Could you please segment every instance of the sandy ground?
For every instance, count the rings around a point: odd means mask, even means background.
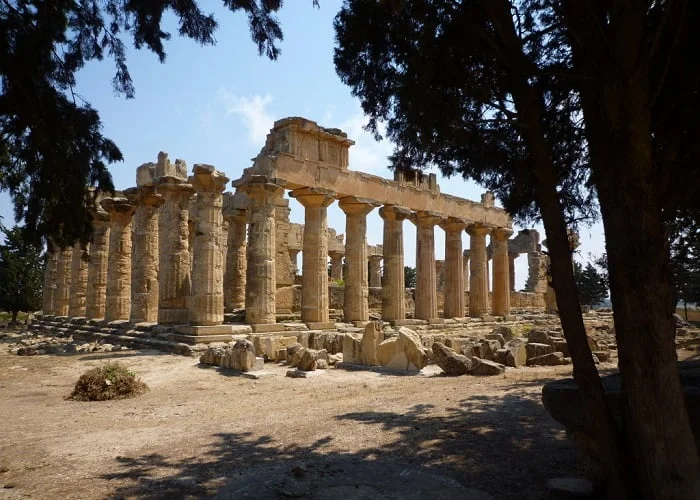
[[[213,496],[223,485],[257,468],[262,472],[320,464],[341,460],[412,465],[455,479],[464,486],[487,492],[497,499],[546,499],[546,480],[559,476],[592,477],[596,470],[570,442],[561,427],[548,417],[539,400],[543,382],[570,375],[571,367],[508,369],[505,376],[448,378],[438,374],[439,369],[428,367],[426,376],[405,376],[334,369],[308,379],[285,378],[286,367],[267,364],[268,377],[252,380],[197,365],[197,360],[153,351],[132,351],[70,355],[15,356],[7,353],[7,339],[0,339],[0,484],[0,498],[196,498]],[[149,392],[135,399],[107,402],[77,402],[65,400],[81,372],[110,360],[119,360],[139,375],[149,386]]]

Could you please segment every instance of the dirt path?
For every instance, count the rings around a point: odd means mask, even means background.
[[[413,465],[453,478],[463,485],[490,493],[495,498],[545,498],[547,479],[561,475],[590,476],[592,469],[558,425],[547,416],[539,400],[542,384],[548,380],[570,375],[570,367],[509,369],[503,377],[484,377],[402,376],[334,369],[311,379],[287,379],[284,367],[265,365],[271,376],[256,381],[226,374],[211,368],[200,368],[195,359],[144,351],[73,355],[15,356],[0,342],[0,487],[0,498],[194,498],[210,496],[231,480],[255,469],[279,471],[279,464],[302,468],[342,460]],[[64,400],[81,373],[108,360],[120,360],[140,376],[151,390],[137,399],[108,402],[83,403]]]

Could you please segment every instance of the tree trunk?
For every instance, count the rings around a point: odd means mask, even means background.
[[[557,190],[558,180],[553,162],[552,146],[547,140],[542,121],[543,97],[526,79],[529,62],[523,53],[522,44],[516,33],[510,9],[510,3],[504,0],[490,0],[484,5],[495,27],[499,41],[504,45],[506,58],[510,67],[514,101],[522,127],[522,132],[534,163],[534,177],[536,196],[545,227],[551,264],[552,279],[563,330],[572,358],[574,369],[574,378],[580,390],[585,404],[586,428],[596,443],[603,465],[608,473],[608,487],[612,498],[625,499],[626,470],[624,463],[619,430],[605,398],[604,390],[592,357],[578,299],[564,211]]]
[[[629,487],[637,487],[643,498],[685,499],[700,498],[700,462],[685,406],[677,369],[674,336],[672,288],[668,249],[657,179],[652,159],[651,108],[648,85],[649,68],[644,66],[647,59],[647,14],[645,5],[614,5],[609,9],[592,10],[587,0],[567,2],[566,22],[569,27],[576,71],[587,76],[579,82],[591,160],[592,177],[598,192],[606,239],[611,294],[618,347],[627,456],[631,470]],[[612,23],[603,31],[591,30],[591,26],[605,26]]]
[[[12,325],[16,325],[17,324],[17,320],[18,312],[20,311],[14,310],[10,313],[12,313],[12,318],[11,323]]]

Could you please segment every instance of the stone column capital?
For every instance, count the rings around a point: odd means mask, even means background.
[[[511,236],[513,232],[512,229],[506,228],[496,228],[492,230],[491,235],[494,239],[501,241],[506,240]]]
[[[448,217],[447,219],[443,219],[439,224],[444,231],[449,234],[461,233],[465,229],[467,225],[466,221],[453,217]]]
[[[339,259],[344,257],[345,253],[341,251],[335,250],[331,250],[328,252],[328,256],[333,260]],[[300,250],[293,250],[297,252]]]
[[[401,206],[395,205],[383,205],[379,210],[379,214],[381,218],[385,220],[396,221],[403,221],[411,216],[412,212],[409,208]]]
[[[339,199],[339,208],[347,215],[367,216],[370,212],[380,204],[374,200],[353,196],[349,196]]]
[[[166,196],[174,197],[178,195],[189,198],[195,191],[192,185],[181,179],[174,177],[167,176],[159,178],[155,188],[157,193]]]
[[[436,225],[442,221],[443,217],[439,213],[430,211],[419,211],[412,214],[411,219],[417,227],[432,227]]]
[[[155,208],[161,206],[164,202],[164,198],[162,194],[157,194],[154,186],[142,186],[140,187],[130,188],[124,191],[124,194],[129,201],[136,206],[149,206]]]
[[[368,257],[370,262],[374,262],[378,263],[379,262],[383,259],[383,255],[373,254]]]
[[[306,187],[291,191],[290,195],[298,200],[305,208],[327,208],[335,199],[336,193],[328,189],[311,187]]]
[[[247,217],[247,210],[243,209],[230,209],[223,212],[223,216],[224,220],[230,224],[234,222],[245,222]]]
[[[127,221],[131,218],[135,210],[135,205],[126,198],[120,197],[116,197],[114,198],[107,198],[102,200],[101,203],[102,207],[107,211],[111,219],[117,219],[122,218]]]
[[[286,183],[280,179],[263,176],[251,176],[245,184],[241,184],[238,188],[240,191],[248,195],[251,200],[255,202],[262,203],[269,201],[271,198],[275,198],[282,194]]]
[[[466,229],[469,235],[473,237],[478,236],[486,236],[492,231],[492,227],[479,223],[469,224]]]
[[[203,164],[195,164],[192,171],[193,175],[188,178],[188,182],[192,185],[197,192],[204,192],[219,193],[223,192],[229,180],[224,173],[216,170],[214,166]]]

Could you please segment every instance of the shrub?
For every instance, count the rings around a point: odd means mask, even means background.
[[[78,401],[99,401],[130,398],[144,393],[149,389],[144,382],[137,378],[135,374],[119,363],[114,362],[92,369],[81,375],[76,384],[69,398]]]

